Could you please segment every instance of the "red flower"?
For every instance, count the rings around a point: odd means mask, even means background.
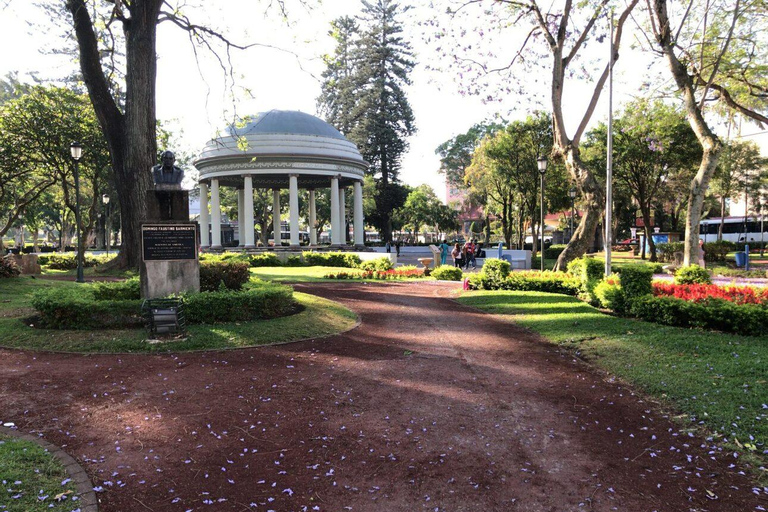
[[[699,302],[711,298],[716,298],[725,300],[739,304],[755,304],[768,305],[768,289],[745,286],[724,286],[700,284],[680,285],[669,283],[653,282],[654,296],[669,296],[695,302]]]

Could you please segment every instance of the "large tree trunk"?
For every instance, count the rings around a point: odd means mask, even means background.
[[[686,66],[679,60],[674,52],[675,46],[672,37],[670,21],[668,16],[666,0],[653,0],[653,12],[657,29],[656,38],[662,52],[678,87],[683,93],[686,113],[689,123],[703,149],[703,154],[699,169],[690,185],[688,199],[688,208],[686,216],[684,265],[688,266],[698,262],[699,246],[699,225],[704,201],[709,182],[716,169],[722,145],[719,139],[708,126],[696,99],[693,82],[687,71]]]
[[[554,269],[562,271],[566,269],[568,262],[585,254],[594,241],[595,232],[600,219],[604,201],[604,196],[602,188],[594,176],[584,165],[581,160],[578,148],[570,146],[564,156],[567,169],[576,182],[581,192],[581,202],[584,213],[569,242],[558,258]]]
[[[120,198],[122,241],[118,263],[121,267],[137,268],[141,260],[141,223],[147,218],[148,212],[157,212],[156,201],[148,193],[153,187],[150,171],[156,160],[156,117],[155,112],[156,68],[156,27],[162,0],[136,0],[128,7],[130,18],[124,24],[126,43],[126,90],[125,113],[121,113],[111,94],[110,88],[101,66],[98,43],[88,11],[83,0],[67,0],[67,8],[72,15],[80,52],[81,71],[99,122],[108,144],[117,192]]]

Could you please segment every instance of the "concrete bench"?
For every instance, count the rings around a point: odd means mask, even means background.
[[[530,270],[532,265],[531,260],[531,251],[523,250],[502,250],[502,259],[509,262],[512,270]],[[477,268],[481,267],[487,258],[497,258],[498,254],[497,250],[486,249],[486,258],[476,258]]]

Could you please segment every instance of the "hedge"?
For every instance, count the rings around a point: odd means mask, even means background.
[[[340,252],[320,252],[306,251],[302,254],[305,264],[312,266],[319,266],[342,267],[354,268],[361,264],[361,258],[355,254]]]
[[[207,292],[219,290],[222,286],[227,289],[232,290],[239,290],[250,280],[250,266],[246,261],[234,260],[232,261],[208,261],[200,263],[200,287],[201,291]]]
[[[85,285],[75,288],[52,288],[36,291],[32,298],[32,306],[39,312],[40,318],[37,324],[42,327],[56,329],[80,329],[131,328],[142,326],[140,299],[96,299],[104,296],[105,288],[96,293],[96,286]],[[263,284],[246,290],[238,291],[227,290],[183,295],[185,316],[188,323],[210,323],[254,320],[273,318],[291,313],[295,307],[292,288],[277,284]],[[133,283],[124,288],[132,288]]]
[[[581,283],[580,279],[568,273],[548,271],[541,272],[537,271],[523,271],[509,274],[502,279],[498,277],[492,277],[482,272],[470,275],[468,279],[469,289],[523,291],[536,291],[576,295],[581,291]]]
[[[694,302],[672,297],[657,297],[648,295],[636,298],[631,302],[630,313],[641,319],[662,324],[681,327],[712,329],[721,331],[753,336],[763,335],[768,324],[768,309],[759,305],[746,304],[740,305],[719,299],[709,299],[699,302]]]
[[[653,292],[652,282],[653,278],[653,269],[642,265],[637,265],[630,267],[625,267],[619,276],[620,283],[622,291],[626,299],[630,300],[637,297],[654,293]]]
[[[554,244],[544,249],[543,251],[545,259],[557,259],[562,251],[566,248],[566,244]]]
[[[75,254],[62,254],[55,253],[48,255],[39,255],[38,260],[38,264],[47,266],[51,269],[64,270],[73,270],[77,268],[77,259]],[[88,268],[103,264],[111,260],[114,256],[107,257],[106,255],[95,256],[86,254],[84,256],[83,267]]]
[[[76,288],[54,288],[39,290],[33,294],[31,304],[40,314],[39,326],[55,329],[91,329],[136,327],[142,324],[140,313],[141,307],[141,300],[96,300],[92,286],[87,285]]]
[[[657,253],[657,255],[661,261],[666,262],[674,262],[674,253],[684,251],[684,242],[670,242],[668,243],[658,243],[655,245]]]
[[[381,257],[380,258],[370,259],[372,260],[363,261],[357,265],[357,268],[368,271],[384,271],[392,269],[393,265],[389,257]]]
[[[249,256],[249,263],[251,267],[268,267],[281,266],[282,264],[280,260],[276,254],[267,252],[269,253],[265,253]]]
[[[285,316],[293,311],[295,307],[293,291],[290,287],[274,284],[266,284],[240,291],[217,291],[184,295],[184,313],[188,323],[203,323],[207,324],[224,322],[249,321],[259,319],[267,319]]]
[[[140,280],[137,276],[133,278],[119,282],[102,282],[89,285],[92,289],[95,300],[137,300],[141,299]]]
[[[737,244],[722,239],[721,241],[709,242],[703,244],[703,249],[705,253],[705,261],[712,262],[725,262],[727,254],[737,250]]]

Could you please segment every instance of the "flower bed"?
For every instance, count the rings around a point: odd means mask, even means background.
[[[746,286],[720,286],[712,284],[689,284],[685,285],[657,282],[653,282],[653,295],[659,296],[673,297],[694,302],[702,302],[712,298],[720,299],[739,304],[751,304],[768,305],[768,289],[757,288]]]

